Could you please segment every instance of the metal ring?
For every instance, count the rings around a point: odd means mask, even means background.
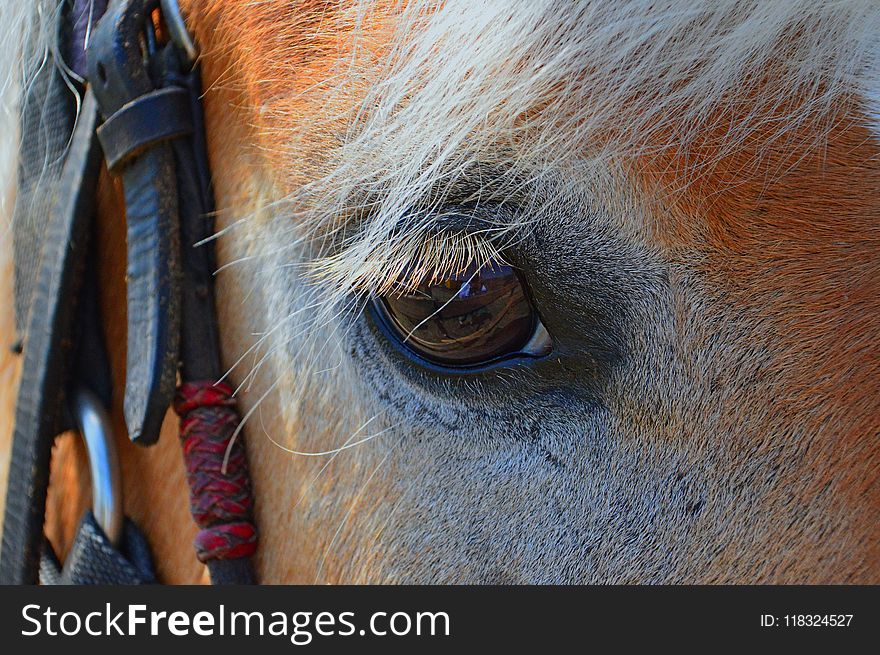
[[[177,0],[160,0],[160,4],[162,12],[162,16],[169,33],[170,38],[178,47],[184,51],[190,65],[194,64],[198,57],[198,49],[187,29],[186,25]]]
[[[118,545],[122,535],[123,519],[121,476],[118,458],[110,420],[101,402],[94,393],[81,387],[73,395],[71,402],[71,409],[87,448],[92,486],[92,511],[97,522],[114,546]]]

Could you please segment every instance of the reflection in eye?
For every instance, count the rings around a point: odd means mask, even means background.
[[[374,299],[375,304],[394,336],[410,350],[424,359],[449,367],[477,366],[517,355],[542,356],[551,350],[550,339],[528,297],[522,281],[510,266],[491,264],[479,268],[472,266],[460,274],[440,281],[432,281],[430,276],[415,289]]]

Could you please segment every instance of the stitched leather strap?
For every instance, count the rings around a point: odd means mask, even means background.
[[[0,556],[0,582],[7,584],[36,584],[39,565],[52,444],[64,421],[64,393],[70,373],[73,345],[72,324],[89,237],[89,229],[94,212],[95,190],[100,166],[100,152],[94,132],[97,121],[97,109],[92,94],[86,92],[56,194],[58,201],[49,215],[31,305],[17,405]]]

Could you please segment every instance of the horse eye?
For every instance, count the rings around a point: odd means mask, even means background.
[[[428,278],[413,290],[402,293],[393,292],[373,299],[374,305],[394,338],[419,357],[446,367],[473,367],[521,355],[537,357],[549,353],[551,349],[550,338],[528,296],[523,282],[511,266],[490,264],[479,268],[471,267],[460,274],[437,281]]]

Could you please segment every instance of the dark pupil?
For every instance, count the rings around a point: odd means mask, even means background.
[[[414,291],[401,295],[395,293],[381,299],[380,303],[392,328],[407,347],[424,358],[448,366],[465,366],[488,362],[516,352],[528,342],[535,330],[536,318],[517,275],[511,267],[494,264],[477,269],[473,267],[458,275],[433,284],[425,282]]]

